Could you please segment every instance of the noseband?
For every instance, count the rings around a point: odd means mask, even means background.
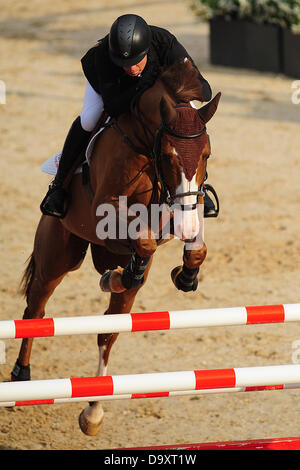
[[[161,185],[160,203],[165,203],[170,207],[175,204],[176,199],[193,195],[197,196],[197,202],[199,197],[203,197],[204,195],[203,187],[206,175],[198,191],[189,191],[177,194],[171,195],[168,186],[163,178],[161,168],[161,142],[163,134],[168,134],[177,138],[184,139],[192,139],[201,137],[202,135],[206,133],[206,126],[198,133],[189,135],[190,134],[181,134],[171,129],[162,121],[154,136],[150,128],[144,123],[141,115],[141,111],[139,105],[140,94],[131,102],[131,113],[142,127],[146,142],[137,135],[137,132],[134,132],[134,136],[142,146],[142,148],[138,148],[121,129],[116,120],[111,120],[111,125],[120,132],[124,141],[135,151],[147,156],[154,164],[156,179]],[[196,208],[197,204],[187,205],[178,204],[181,209],[192,210]],[[179,104],[174,106],[174,108],[189,107],[187,104]]]

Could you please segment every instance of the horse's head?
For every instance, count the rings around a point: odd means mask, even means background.
[[[206,124],[213,116],[217,109],[221,94],[217,94],[215,98],[198,110],[190,102],[194,100],[203,101],[202,94],[202,87],[197,72],[190,61],[186,60],[167,69],[160,77],[159,81],[163,86],[164,92],[160,101],[160,115],[161,123],[156,136],[155,155],[157,172],[168,202],[174,208],[175,234],[182,240],[193,240],[199,232],[200,228],[198,208],[203,206],[196,203],[201,201],[203,183],[205,179],[207,162],[211,152],[209,137],[206,130]]]

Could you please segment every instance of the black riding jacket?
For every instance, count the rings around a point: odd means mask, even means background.
[[[101,95],[104,102],[105,111],[112,117],[116,117],[129,109],[131,101],[138,92],[151,87],[154,83],[162,66],[169,66],[177,60],[186,57],[190,59],[197,70],[203,87],[203,95],[204,101],[209,101],[212,95],[210,86],[200,73],[193,61],[185,49],[169,31],[155,26],[150,26],[152,37],[150,48],[147,54],[147,63],[140,77],[130,77],[122,68],[117,66],[110,60],[108,46],[108,35],[98,41],[98,43],[87,52],[81,60],[83,71],[88,81],[97,93]]]

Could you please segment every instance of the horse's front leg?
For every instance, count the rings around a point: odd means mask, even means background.
[[[183,258],[183,265],[177,267],[172,270],[171,275],[172,280],[177,289],[185,292],[194,291],[197,289],[198,283],[198,278],[199,268],[206,258],[207,250],[205,243],[197,249],[187,249],[187,246],[185,246]]]
[[[97,434],[102,424],[104,416],[104,412],[101,401],[96,401],[94,402],[90,402],[88,406],[80,413],[79,418],[79,424],[80,428],[85,435],[93,436]],[[118,336],[118,332],[113,334],[98,334],[99,361],[97,372],[96,376],[106,376],[107,372],[108,360],[111,348]],[[109,313],[108,310],[105,314]]]

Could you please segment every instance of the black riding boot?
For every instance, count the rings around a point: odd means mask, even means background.
[[[62,152],[56,176],[50,185],[47,193],[40,206],[40,208],[43,214],[55,216],[61,218],[65,217],[67,210],[67,194],[63,186],[64,182],[76,160],[85,149],[88,143],[91,132],[84,130],[81,125],[80,116],[78,116],[72,125],[67,136]]]

